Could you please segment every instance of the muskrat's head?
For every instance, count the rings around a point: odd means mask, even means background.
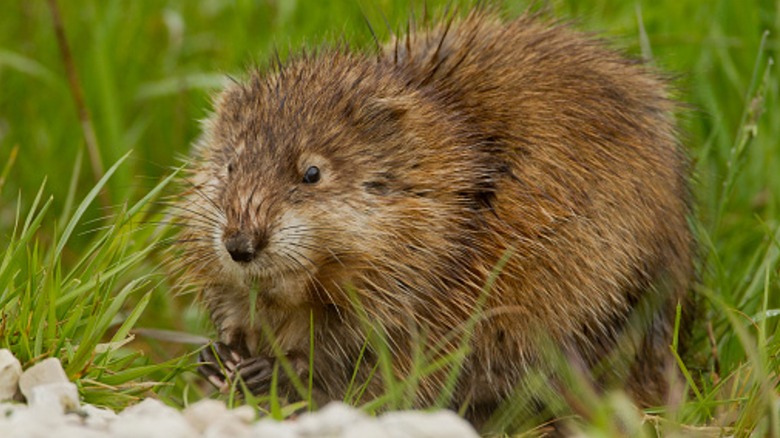
[[[463,262],[463,248],[473,241],[474,218],[490,203],[493,165],[484,158],[486,144],[467,130],[457,111],[443,109],[441,99],[426,89],[407,85],[400,68],[335,52],[303,57],[266,76],[254,72],[247,82],[231,85],[216,98],[215,113],[205,124],[186,212],[184,232],[196,236],[187,243],[186,262],[203,280],[239,289],[257,285],[260,299],[270,305],[295,306],[314,301],[337,303],[344,299],[343,288],[419,289],[417,282],[440,283],[443,273],[436,268],[454,270]]]

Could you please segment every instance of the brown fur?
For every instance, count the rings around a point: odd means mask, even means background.
[[[261,326],[269,327],[282,351],[308,362],[310,316],[314,322],[314,381],[320,400],[342,399],[367,335],[362,313],[384,332],[393,355],[396,376],[404,378],[411,366],[413,344],[423,339],[443,347],[432,355],[438,358],[457,349],[472,314],[479,313],[451,405],[470,402],[469,418],[479,420],[510,395],[530,368],[545,368],[544,345],[551,342],[571,360],[593,370],[600,385],[624,382],[641,404],[662,403],[676,303],[685,303],[692,276],[691,238],[687,222],[687,160],[678,147],[667,83],[647,68],[566,27],[524,16],[504,24],[492,14],[474,12],[467,17],[420,30],[387,45],[378,57],[334,48],[296,57],[271,73],[253,72],[246,82],[234,84],[220,94],[198,149],[192,189],[181,203],[185,257],[190,279],[199,282],[222,341],[248,349],[252,355],[274,356]],[[249,236],[259,253],[250,263],[232,261],[222,242],[239,231]],[[431,403],[442,389],[446,369],[420,380],[417,404]],[[358,369],[358,379],[369,379],[377,351],[370,345]],[[323,180],[309,186],[300,181],[311,164],[320,167]],[[480,305],[485,285],[505,254],[508,259]],[[367,395],[382,394],[381,378],[373,378]],[[250,288],[259,290],[253,317],[250,303]]]

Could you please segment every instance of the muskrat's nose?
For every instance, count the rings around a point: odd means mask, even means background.
[[[225,239],[224,244],[233,261],[244,263],[252,261],[256,254],[254,246],[250,237],[244,233],[239,232]]]

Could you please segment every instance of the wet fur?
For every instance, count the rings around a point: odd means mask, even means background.
[[[469,402],[468,417],[479,422],[512,392],[530,368],[545,367],[543,345],[552,344],[573,361],[593,370],[599,385],[624,384],[641,404],[660,404],[665,398],[675,306],[685,302],[692,276],[691,237],[688,226],[687,161],[678,144],[667,81],[648,68],[565,26],[526,16],[504,23],[492,13],[474,12],[467,17],[416,30],[387,44],[378,55],[326,48],[294,57],[271,72],[253,71],[247,80],[231,85],[218,96],[198,147],[190,188],[179,209],[188,279],[198,284],[222,341],[257,356],[274,357],[263,324],[284,352],[308,358],[310,318],[314,320],[314,382],[319,400],[342,399],[368,334],[362,312],[383,331],[394,357],[395,374],[402,380],[412,366],[412,345],[424,338],[429,346],[441,343],[440,357],[459,347],[464,324],[476,312],[483,312],[470,336],[471,353],[467,356],[451,405]],[[242,267],[230,259],[223,245],[224,236],[240,230],[267,244],[254,262]],[[421,380],[416,404],[428,404],[442,391],[444,371]],[[504,255],[510,255],[481,309],[478,303],[488,279]],[[301,184],[301,175],[312,162],[323,170],[323,181],[311,186]],[[377,353],[370,345],[358,369],[358,379],[369,379]],[[377,374],[368,386],[367,396],[381,395],[384,389]],[[258,289],[256,309],[250,309],[250,287]]]

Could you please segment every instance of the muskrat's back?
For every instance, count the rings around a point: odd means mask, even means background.
[[[676,304],[685,304],[692,277],[692,243],[688,224],[687,160],[677,141],[673,112],[675,108],[665,80],[651,70],[561,26],[554,26],[526,17],[504,24],[492,17],[474,16],[453,28],[445,23],[430,33],[411,34],[409,44],[400,40],[387,48],[384,62],[402,66],[421,87],[433,87],[449,109],[459,112],[478,133],[480,143],[494,161],[491,180],[495,187],[485,198],[487,208],[482,218],[486,232],[480,242],[485,269],[496,265],[500,256],[508,250],[514,255],[503,268],[487,304],[490,321],[479,325],[471,365],[475,376],[486,376],[488,381],[471,388],[476,394],[483,390],[488,401],[497,399],[503,385],[495,382],[496,368],[510,375],[506,380],[516,382],[523,370],[516,352],[538,341],[538,336],[592,366],[620,348],[624,359],[636,355],[633,373],[627,382],[632,392],[644,404],[661,403],[670,366],[669,356]],[[598,373],[626,376],[629,369],[619,367]],[[601,366],[612,367],[622,362],[608,361]]]
[[[297,365],[312,363],[317,399],[343,399],[353,374],[368,381],[368,396],[383,392],[380,374],[372,371],[379,354],[372,341],[364,352],[370,325],[380,329],[393,356],[396,377],[406,377],[414,363],[413,344],[427,341],[431,361],[455,352],[466,335],[470,346],[451,404],[469,403],[469,418],[479,421],[517,388],[531,369],[555,374],[548,357],[554,352],[592,371],[598,385],[624,384],[641,404],[662,403],[671,364],[669,352],[676,304],[685,304],[692,273],[686,159],[677,142],[668,85],[657,73],[566,27],[523,16],[508,23],[477,11],[464,19],[446,22],[389,43],[378,56],[327,50],[295,58],[264,76],[255,72],[247,82],[230,87],[217,98],[215,115],[207,123],[189,200],[196,205],[184,215],[191,276],[199,281],[223,343],[245,356],[240,360],[275,362],[273,342]],[[443,389],[447,369],[420,378],[417,404],[431,403]],[[309,358],[311,320],[315,355]],[[268,389],[266,382],[255,386],[256,393]]]

